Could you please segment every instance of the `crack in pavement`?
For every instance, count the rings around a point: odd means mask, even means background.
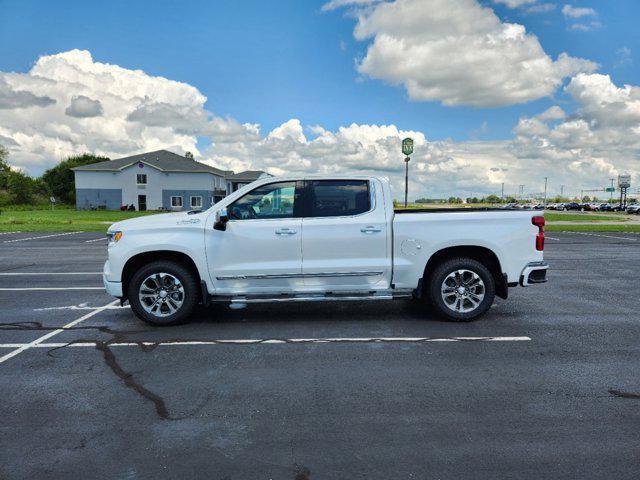
[[[608,390],[608,391],[612,396],[620,398],[639,399],[640,399],[640,394],[629,392],[624,392],[619,390],[613,389]]]
[[[102,352],[106,364],[125,384],[129,388],[133,390],[146,399],[153,402],[157,415],[162,419],[169,419],[170,416],[164,400],[161,396],[149,390],[136,381],[131,373],[126,372],[117,361],[113,352],[109,347],[108,342],[96,341],[96,349]]]

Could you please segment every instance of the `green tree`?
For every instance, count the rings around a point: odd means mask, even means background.
[[[0,146],[0,189],[3,190],[7,189],[8,184],[8,180],[9,174],[11,170],[6,160],[8,155],[8,151],[4,147]]]
[[[485,202],[493,204],[500,203],[501,203],[501,198],[496,195],[490,194],[492,195],[488,195],[485,199],[484,198]]]
[[[11,171],[8,175],[8,182],[7,189],[9,193],[12,204],[29,204],[33,202],[33,180],[22,172]]]
[[[42,176],[42,180],[46,185],[50,194],[54,196],[59,201],[63,203],[75,204],[75,191],[74,172],[70,169],[77,167],[110,160],[109,158],[85,153],[87,154],[69,157],[56,166],[46,171]]]

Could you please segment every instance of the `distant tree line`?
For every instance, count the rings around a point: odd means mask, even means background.
[[[75,189],[74,174],[71,168],[109,160],[109,158],[86,153],[81,155],[71,156],[54,167],[45,171],[42,176],[35,178],[28,175],[20,170],[12,169],[7,162],[8,151],[0,145],[0,206],[15,205],[34,205],[47,203],[52,195],[58,203],[75,205]]]

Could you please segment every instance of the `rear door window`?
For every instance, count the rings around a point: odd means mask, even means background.
[[[358,215],[371,210],[371,202],[369,186],[369,182],[365,180],[310,180],[307,187],[308,197],[306,203],[307,217],[320,217],[349,216]]]

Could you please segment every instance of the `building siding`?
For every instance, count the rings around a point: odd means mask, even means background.
[[[102,207],[111,210],[118,210],[122,204],[122,190],[113,188],[76,188],[76,208],[79,209],[89,210],[93,207]]]
[[[213,192],[205,190],[162,190],[162,198],[163,208],[172,209],[171,204],[171,196],[181,196],[183,200],[183,205],[182,210],[188,211],[193,209],[190,205],[190,196],[202,196],[202,209],[207,209],[212,206],[211,199]],[[175,207],[173,210],[177,210]]]
[[[136,164],[117,172],[75,171],[76,191],[91,190],[113,189],[117,188],[121,193],[118,205],[109,204],[108,209],[119,209],[122,204],[135,206],[139,210],[138,195],[146,195],[147,210],[157,210],[161,207],[170,208],[170,201],[165,198],[164,191],[195,192],[203,197],[203,208],[208,208],[211,203],[209,199],[213,194],[214,189],[224,189],[225,183],[224,178],[205,172],[163,172],[151,166],[145,165],[141,168]],[[137,185],[137,174],[147,174],[147,185]],[[184,209],[191,209],[187,203],[189,199],[184,197]],[[77,203],[77,208],[84,208],[84,203]]]

